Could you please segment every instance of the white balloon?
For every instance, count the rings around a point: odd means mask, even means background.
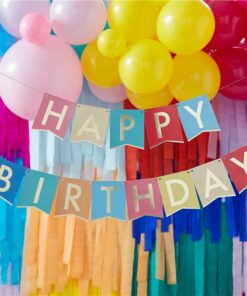
[[[16,37],[16,38],[20,38],[21,36],[19,30],[19,25],[20,23],[22,18],[27,14],[32,12],[36,12],[44,14],[47,18],[49,16],[49,12],[50,6],[49,0],[0,0],[0,16],[1,24],[8,33]]]

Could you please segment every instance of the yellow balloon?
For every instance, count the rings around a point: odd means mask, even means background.
[[[124,51],[126,47],[126,41],[124,36],[122,33],[115,29],[108,29],[106,30],[101,32],[97,39],[97,45],[98,49],[102,55],[103,55],[110,58],[114,58],[120,56]]]
[[[126,90],[127,96],[130,101],[136,108],[141,109],[149,109],[168,105],[172,102],[173,98],[173,97],[168,88],[168,87],[163,88],[160,92],[152,94],[142,94],[134,93],[127,89]]]
[[[169,84],[169,88],[174,98],[181,102],[198,96],[207,94],[211,100],[217,93],[219,89],[221,80],[220,71],[217,64],[212,57],[203,51],[202,51],[191,55],[177,55],[174,59],[174,70],[173,75]]]
[[[132,42],[138,39],[145,38],[154,38],[156,35],[156,24],[157,18],[161,8],[161,5],[159,1],[131,0],[111,0],[108,9],[108,20],[110,27],[118,30],[123,33],[128,43]]]
[[[119,72],[121,79],[123,83],[127,88],[133,92],[143,94],[150,94],[158,92],[162,90],[168,83],[171,77],[173,69],[173,62],[170,53],[158,42],[153,40],[147,39],[143,39],[136,42],[129,47],[125,53],[121,58],[119,64]]]
[[[83,72],[87,80],[98,86],[105,87],[112,87],[121,84],[121,81],[119,76],[118,69],[119,58],[108,58],[102,55],[99,51],[97,47],[97,42],[95,41],[86,46],[83,52],[81,61]]]
[[[157,34],[160,41],[172,52],[179,54],[191,54],[201,50],[208,44],[212,37],[215,29],[215,21],[214,16],[209,6],[205,2],[200,0],[188,1],[171,0],[162,8],[157,21]]]

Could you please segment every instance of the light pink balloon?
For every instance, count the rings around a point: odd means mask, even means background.
[[[81,71],[80,62],[72,48],[61,40],[54,36],[50,36],[48,41],[44,46],[40,46],[21,40],[14,44],[6,53],[2,59],[0,65],[0,95],[9,109],[14,113],[25,119],[33,120],[34,119],[44,94],[47,93],[76,103],[81,91],[83,78]]]
[[[104,28],[106,23],[107,17],[107,13],[105,5],[103,0],[71,0],[67,1],[61,0],[54,0],[51,5],[50,14],[50,19],[52,26],[52,28],[56,35],[62,39],[70,44],[78,45],[88,43],[95,39]]]
[[[125,100],[127,97],[125,89],[125,87],[121,84],[117,86],[109,88],[103,88],[95,85],[88,81],[88,84],[91,91],[97,98],[103,101],[110,103],[119,103]]]
[[[19,30],[19,26],[22,19],[26,14],[33,12],[37,12],[43,14],[47,17],[49,16],[49,9],[50,7],[49,0],[0,0],[0,14],[1,24],[7,32],[16,37],[19,38],[21,37]]]
[[[50,33],[51,33],[51,26],[49,21],[44,15],[37,13],[32,13],[25,15],[21,21],[20,26],[20,31],[22,38],[32,43],[40,45],[44,44],[48,41]]]

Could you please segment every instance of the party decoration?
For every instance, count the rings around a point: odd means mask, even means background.
[[[110,58],[114,58],[120,56],[124,51],[126,47],[126,41],[124,35],[119,31],[115,29],[108,29],[102,32],[101,32],[97,39],[97,45],[98,49],[102,55],[103,55]]]
[[[145,123],[146,131],[150,148],[152,148],[165,142],[175,142],[182,143],[184,142],[184,138],[182,129],[177,108],[174,104],[170,106],[157,108],[145,111]]]
[[[121,220],[126,220],[126,205],[125,188],[123,182],[112,181],[112,182],[103,181],[101,182],[92,182],[92,211],[91,216],[92,220],[107,217],[112,217]]]
[[[247,49],[239,47],[234,47],[232,48],[228,48],[220,50],[213,54],[213,56],[219,66],[221,74],[221,87],[220,92],[224,95],[232,99],[239,100],[246,100],[247,98],[246,91],[247,93],[247,86],[246,82],[247,74]]]
[[[200,208],[196,193],[191,177],[189,176],[187,172],[181,172],[173,174],[164,176],[158,178],[158,183],[161,194],[166,216],[169,216],[182,209],[200,209]]]
[[[50,36],[48,42],[42,46],[37,46],[24,40],[19,41],[13,45],[3,57],[0,64],[0,81],[1,95],[5,103],[12,112],[23,118],[31,120],[34,119],[45,93],[49,93],[57,97],[62,97],[69,101],[74,102],[79,98],[82,86],[82,75],[78,58],[72,48],[54,36]]]
[[[48,19],[43,15],[38,13],[32,13],[25,15],[21,21],[20,26],[20,33],[23,39],[27,40],[29,42],[39,45],[45,44],[48,40],[51,32],[51,26]]]
[[[189,171],[191,177],[198,193],[200,197],[200,200],[203,206],[204,207],[213,202],[215,199],[224,197],[235,196],[234,190],[228,177],[228,174],[224,165],[220,159],[205,164],[197,167]]]
[[[192,100],[184,102],[178,104],[178,110],[179,116],[183,126],[187,139],[191,140],[203,132],[210,131],[221,131],[211,105],[207,97],[208,96],[201,96]]]
[[[95,39],[98,35],[104,28],[106,23],[107,15],[105,4],[102,0],[88,1],[66,1],[56,0],[52,2],[50,10],[50,19],[53,31],[55,32],[57,36],[65,41],[70,44],[85,44],[90,42]]]
[[[14,37],[8,33],[0,26],[0,41],[1,39],[0,46],[0,57],[2,57],[9,48],[17,41],[15,37]]]
[[[33,206],[48,214],[50,213],[56,191],[59,178],[58,176],[53,175],[37,171],[26,169],[26,173],[17,195],[16,202],[16,207],[29,207]]]
[[[118,66],[119,58],[108,58],[102,55],[99,51],[97,47],[97,42],[95,41],[87,45],[83,52],[82,57],[82,67],[84,74],[88,81],[98,86],[103,87],[113,87],[122,84],[118,73]]]
[[[134,110],[112,110],[110,114],[110,131],[111,135],[110,140],[110,147],[112,148],[128,144],[135,147],[144,148],[144,111]]]
[[[169,83],[169,88],[174,98],[181,102],[197,96],[207,94],[212,100],[220,88],[220,79],[221,81],[220,71],[216,63],[213,58],[204,52],[200,52],[193,54],[185,56],[186,55],[177,55],[174,59],[174,69],[172,77]],[[196,0],[193,4],[198,2]]]
[[[228,171],[230,176],[234,183],[237,189],[240,193],[244,191],[246,189],[247,185],[247,154],[246,147],[243,147],[223,157],[223,161]]]
[[[230,47],[238,44],[245,35],[245,28],[247,24],[244,10],[240,6],[238,1],[219,1],[213,0],[208,4],[212,11],[215,17],[216,26],[215,27],[215,32],[210,42],[206,48],[209,49],[220,49]]]
[[[116,29],[122,33],[125,37],[128,43],[144,38],[154,38],[156,35],[155,31],[156,21],[161,7],[159,1],[129,1],[113,0],[112,2],[111,0],[108,9],[108,20],[111,28]]]
[[[84,105],[77,105],[75,117],[73,124],[72,131],[71,140],[72,142],[77,141],[86,141],[94,144],[100,147],[104,147],[106,135],[108,125],[109,117],[109,110],[107,109]]]
[[[105,102],[110,103],[119,103],[123,101],[127,98],[125,87],[121,84],[117,85],[117,86],[105,88],[106,87],[100,87],[95,85],[90,82],[88,82],[88,85],[92,93],[99,99]]]
[[[126,188],[126,196],[127,200],[128,216],[130,220],[145,216],[163,217],[163,207],[161,197],[158,186],[157,181],[154,177],[149,179],[135,180],[127,181],[125,182]]]
[[[42,14],[47,17],[48,17],[49,13],[50,5],[48,0],[22,1],[24,0],[4,0],[0,2],[1,19],[1,23],[5,30],[9,33],[17,38],[21,37],[20,33],[19,28],[20,23],[23,17],[28,14],[34,12]]]
[[[71,119],[76,106],[76,105],[70,102],[54,96],[48,95],[50,94],[45,94],[40,107],[37,113],[33,124],[32,129],[45,130],[50,131],[59,137],[63,139],[64,138]]]
[[[214,15],[208,5],[202,1],[183,1],[171,0],[162,8],[157,21],[157,34],[159,39],[165,46],[169,50],[177,54],[192,54],[199,51],[205,47],[213,36],[215,25]]]
[[[5,200],[5,201],[11,205],[14,203],[14,200],[21,183],[23,178],[25,174],[25,168],[20,165],[14,163],[6,160],[4,158],[0,157],[0,197]]]
[[[73,215],[79,218],[88,220],[90,216],[91,196],[91,185],[89,181],[67,178],[61,178],[58,185],[57,194],[55,216]]]
[[[172,102],[173,98],[173,97],[168,88],[167,86],[160,91],[156,93],[150,94],[142,94],[133,92],[127,89],[126,88],[127,96],[130,101],[136,108],[141,109],[149,109],[168,105]]]
[[[159,42],[153,40],[145,39],[136,42],[129,47],[125,53],[121,58],[119,62],[119,74],[124,85],[130,90],[137,93],[144,94],[150,94],[161,91],[168,83],[171,77],[173,69],[173,64],[172,59],[169,53]]]

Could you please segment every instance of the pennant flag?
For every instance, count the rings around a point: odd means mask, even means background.
[[[94,144],[100,147],[104,147],[109,119],[109,111],[108,109],[91,106],[83,105],[77,105],[76,110],[75,118],[73,123],[71,139],[72,142],[86,141],[90,143]]]
[[[83,219],[89,220],[90,216],[91,194],[91,182],[77,179],[66,178],[62,177],[59,182],[57,193],[58,199],[57,197],[56,203],[55,216],[73,215]]]
[[[136,219],[144,216],[148,216],[163,217],[163,207],[160,193],[156,178],[151,178],[149,179],[143,179],[127,181],[125,183],[128,214],[130,220]]]
[[[50,213],[52,205],[56,191],[59,179],[59,177],[54,175],[49,174],[27,169],[22,183],[16,199],[16,207],[28,207],[33,206],[48,214]]]
[[[247,146],[245,146],[223,157],[223,161],[227,169],[229,174],[235,185],[237,189],[240,193],[246,189],[247,187]]]
[[[25,174],[26,169],[22,166],[9,161],[1,157],[0,158],[0,197],[5,200],[5,201],[11,205],[13,204],[20,186],[20,185]]]
[[[182,209],[200,209],[200,207],[192,180],[187,172],[180,172],[174,174],[163,176],[158,178],[158,183],[162,198],[165,210],[166,216],[169,216]]]
[[[152,148],[156,146],[165,142],[173,142],[184,143],[184,138],[182,128],[179,117],[178,112],[176,105],[170,105],[172,106],[161,107],[152,109],[145,111],[145,125],[147,133],[149,145]]]
[[[110,147],[112,148],[123,145],[128,145],[144,149],[144,110],[111,110],[110,115]]]
[[[63,139],[65,136],[67,130],[75,108],[75,104],[69,101],[47,94],[45,94],[41,104],[37,113],[33,124],[32,129],[45,130],[49,131],[53,133],[57,136]]]
[[[202,204],[204,207],[211,203],[216,199],[220,197],[235,196],[235,193],[230,181],[225,167],[221,159],[218,159],[192,169],[189,173],[194,183]]]
[[[92,220],[99,219],[97,218],[112,217],[126,221],[126,207],[125,188],[123,182],[113,181],[103,181],[99,182],[92,182],[92,203],[91,216]]]
[[[191,100],[185,101],[178,104],[177,106],[181,122],[183,126],[188,142],[200,134],[204,132],[213,131],[221,131],[215,115],[211,104],[207,96],[200,96]]]

